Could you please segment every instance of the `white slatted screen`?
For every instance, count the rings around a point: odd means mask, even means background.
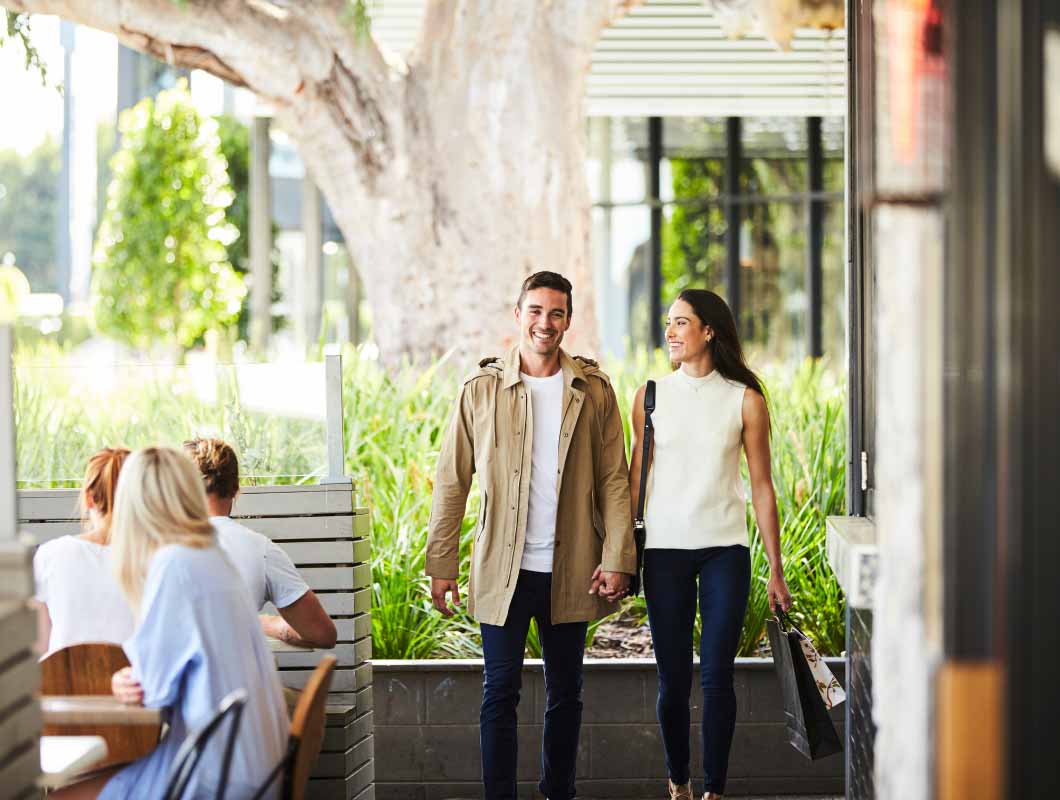
[[[587,110],[591,116],[841,116],[845,114],[845,31],[799,30],[789,52],[781,52],[762,36],[728,39],[700,0],[648,0],[604,33],[596,49],[588,85]],[[426,0],[382,0],[372,11],[374,35],[389,49],[403,54],[416,44]]]

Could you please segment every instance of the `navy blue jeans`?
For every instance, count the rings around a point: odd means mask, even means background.
[[[542,777],[538,788],[549,800],[568,800],[575,796],[575,771],[582,712],[582,664],[588,622],[551,624],[551,574],[521,570],[504,626],[481,624],[485,672],[483,698],[480,714],[480,743],[486,800],[515,800],[517,793],[517,708],[520,696],[523,660],[531,617],[536,620],[542,648],[546,696],[542,750]]]
[[[729,755],[736,719],[736,701],[733,683],[735,657],[750,589],[750,553],[747,547],[740,545],[692,550],[647,549],[644,564],[644,588],[659,678],[657,713],[663,739],[669,778],[677,785],[690,780],[689,707],[693,668],[692,648],[694,620],[698,601],[702,624],[700,665],[703,696],[702,715],[702,742],[706,792],[724,793]]]

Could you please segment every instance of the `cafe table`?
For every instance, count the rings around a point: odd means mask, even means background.
[[[64,696],[44,696],[40,698],[43,723],[50,725],[158,725],[161,721],[161,709],[126,705],[112,696],[104,695],[66,695]]]
[[[66,785],[75,778],[106,758],[108,750],[105,740],[100,736],[42,736],[40,740],[40,755],[41,775],[38,780],[38,784],[41,788],[52,789]]]

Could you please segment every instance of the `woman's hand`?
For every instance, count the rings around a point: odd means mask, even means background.
[[[790,591],[782,574],[771,573],[767,586],[767,594],[770,612],[774,612],[779,607],[785,612],[789,611],[793,605]]]
[[[142,705],[144,694],[140,683],[133,678],[131,667],[126,667],[112,674],[112,693],[122,703],[128,705]]]

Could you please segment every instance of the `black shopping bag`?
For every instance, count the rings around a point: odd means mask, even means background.
[[[842,751],[842,746],[800,643],[801,633],[785,624],[786,615],[767,620],[767,629],[775,667],[782,691],[789,741],[794,748],[809,759],[814,760]]]

